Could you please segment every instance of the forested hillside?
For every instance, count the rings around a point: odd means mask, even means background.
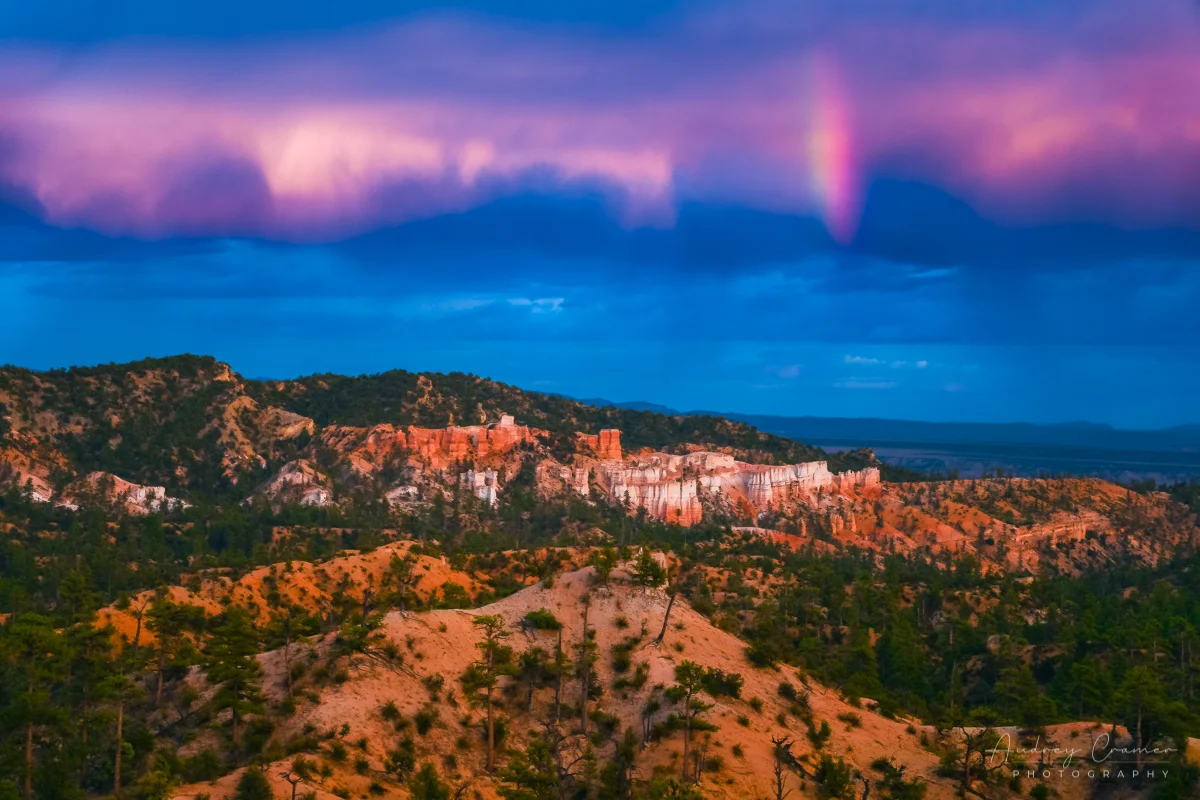
[[[1165,800],[1196,796],[1196,773],[1182,751],[1200,729],[1200,572],[1195,485],[1120,487],[1092,480],[914,482],[818,489],[762,513],[705,501],[703,517],[686,526],[598,493],[583,494],[545,479],[545,464],[598,467],[584,435],[620,426],[626,447],[712,451],[753,464],[804,461],[821,453],[731,422],[588,407],[463,375],[316,376],[289,382],[247,382],[211,359],[182,358],[50,373],[0,371],[6,479],[0,509],[0,798],[289,798],[290,782],[317,797],[421,797],[584,798],[747,796],[883,797],[1082,797],[1115,790]],[[1003,727],[1064,746],[1115,731],[1109,747],[1152,748],[1170,778],[1112,784],[1013,779],[978,755]],[[514,414],[515,426],[481,427],[479,435],[527,436],[493,460],[495,498],[460,478],[486,458],[473,449],[441,466],[365,461],[372,426],[478,424]],[[93,469],[168,488],[188,501],[141,503],[74,486]],[[328,476],[328,502],[303,502],[260,490],[297,459]],[[46,482],[47,497],[30,493],[35,478]]]

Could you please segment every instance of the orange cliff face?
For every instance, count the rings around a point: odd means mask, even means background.
[[[602,461],[607,460],[621,460],[623,456],[620,438],[621,432],[617,429],[605,429],[596,434],[588,434],[580,432],[576,434],[576,447],[578,451]]]
[[[361,475],[369,475],[382,468],[397,456],[403,456],[410,465],[435,470],[445,470],[458,463],[488,459],[493,456],[505,456],[524,444],[537,444],[544,432],[514,423],[512,416],[504,415],[499,422],[488,425],[450,427],[434,429],[411,426],[401,427],[385,424],[364,428],[332,426],[323,433],[322,439],[325,444],[344,454],[349,461],[352,471]]]

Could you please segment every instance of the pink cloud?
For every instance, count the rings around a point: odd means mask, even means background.
[[[27,49],[0,56],[0,138],[11,144],[0,161],[0,179],[34,193],[50,221],[148,237],[179,233],[255,234],[292,239],[324,239],[477,205],[518,186],[592,185],[611,194],[616,215],[627,225],[670,224],[678,202],[689,197],[825,216],[845,239],[853,234],[849,216],[875,173],[938,183],[1005,221],[1037,222],[1079,218],[1138,226],[1200,223],[1200,25],[1182,0],[1150,0],[1138,16],[1114,3],[1046,26],[1015,20],[928,22],[843,15],[821,8],[806,23],[791,6],[754,5],[686,19],[657,33],[611,37],[437,18],[385,29],[278,41],[178,46],[120,43],[79,55]],[[836,68],[839,139],[813,137],[813,126],[828,103],[815,96],[810,66],[818,49]],[[834,170],[821,154],[838,154]]]

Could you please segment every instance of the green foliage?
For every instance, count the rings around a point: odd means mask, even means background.
[[[696,786],[673,778],[659,777],[651,781],[646,790],[645,797],[649,800],[704,800],[704,795]]]
[[[500,785],[497,792],[506,800],[559,800],[559,779],[550,745],[540,738],[534,738],[525,749],[515,751],[511,756],[505,768],[500,774]]]
[[[413,719],[416,731],[419,735],[423,736],[427,734],[438,721],[439,715],[436,709],[427,706],[417,711]]]
[[[923,800],[928,787],[925,781],[918,776],[911,779],[905,778],[906,766],[896,766],[892,759],[882,758],[872,763],[872,769],[880,773],[880,777],[876,783],[881,797],[887,800]],[[1046,798],[1035,798],[1035,800],[1046,800]]]
[[[244,771],[236,786],[235,800],[274,800],[269,780],[262,771],[254,767],[247,767]]]
[[[702,680],[703,689],[710,695],[714,697],[728,696],[734,698],[740,697],[741,690],[744,684],[744,678],[739,674],[715,668],[705,668]]]
[[[421,767],[409,780],[407,786],[413,800],[450,800],[450,787],[440,779],[436,769],[432,763],[424,762]]]
[[[384,769],[401,781],[407,780],[412,773],[416,766],[416,757],[414,741],[410,738],[405,736],[387,755],[384,761]]]
[[[813,773],[813,777],[818,789],[818,796],[824,800],[831,800],[835,798],[842,800],[850,800],[853,796],[853,774],[849,765],[841,757],[835,758],[825,753],[820,759]]]
[[[215,709],[231,711],[233,746],[241,747],[242,722],[245,717],[262,709],[263,697],[260,685],[261,669],[255,657],[259,651],[258,632],[248,613],[240,606],[231,606],[213,629],[206,649],[204,667],[210,682],[219,687],[212,702]]]
[[[527,623],[532,627],[539,630],[558,630],[562,628],[562,624],[553,613],[544,608],[540,608],[527,613],[524,618]]]
[[[815,750],[820,750],[827,744],[832,735],[832,730],[827,721],[821,721],[818,726],[813,720],[809,720],[807,728],[807,737]]]
[[[666,582],[666,570],[654,559],[652,551],[647,547],[642,547],[632,569],[632,574],[636,584],[647,587],[657,587]]]
[[[1155,783],[1151,796],[1151,800],[1194,800],[1200,791],[1200,766],[1181,758],[1173,760],[1167,773],[1161,781]]]

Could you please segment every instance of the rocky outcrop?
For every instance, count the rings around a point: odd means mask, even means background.
[[[701,520],[706,502],[738,510],[753,517],[771,508],[810,501],[817,492],[846,493],[878,487],[880,475],[876,469],[834,474],[823,461],[786,465],[764,465],[741,462],[728,453],[700,451],[682,455],[660,453],[638,456],[624,456],[619,429],[605,429],[596,434],[575,434],[575,463],[566,465],[549,458],[543,450],[537,478],[544,491],[568,490],[584,497],[604,496],[664,520],[689,525]],[[495,424],[474,426],[451,426],[439,429],[379,425],[369,428],[331,427],[322,434],[322,443],[344,454],[351,475],[368,479],[386,467],[404,465],[417,483],[432,483],[444,488],[455,483],[489,505],[497,505],[504,478],[514,466],[514,456],[524,447],[536,448],[546,433],[516,424],[512,417],[505,415]],[[393,504],[416,501],[417,490],[408,487],[387,496]],[[457,464],[469,468],[447,474]]]
[[[280,442],[291,440],[305,434],[312,435],[316,426],[312,419],[275,407],[262,407],[249,396],[240,395],[223,407],[219,415],[200,433],[202,437],[216,431],[218,443],[223,450],[222,465],[225,474],[234,479],[240,469],[264,467]],[[219,375],[213,380],[229,380]]]
[[[473,469],[460,474],[460,485],[470,490],[479,499],[491,506],[497,505],[499,484],[497,473],[493,470],[477,471]]]
[[[535,444],[539,441],[536,435],[529,427],[516,425],[511,416],[504,415],[498,423],[484,426],[453,426],[441,429],[429,429],[410,427],[407,432],[407,448],[429,469],[446,469],[455,463],[485,460],[491,457],[506,455],[524,444]]]
[[[31,501],[41,503],[50,502],[54,490],[46,479],[29,468],[18,459],[13,459],[16,463],[4,460],[3,454],[0,454],[0,487],[14,487]]]
[[[276,475],[259,488],[259,494],[266,497],[274,506],[287,501],[309,506],[326,506],[334,504],[329,477],[320,472],[308,461],[302,459],[286,463]]]
[[[617,429],[605,429],[596,434],[588,434],[580,432],[576,434],[576,450],[583,455],[589,456],[601,460],[620,460],[623,456],[620,438],[621,432]]]
[[[392,488],[385,493],[385,498],[391,506],[395,507],[400,506],[404,506],[419,501],[420,497],[420,491],[418,487],[410,485],[405,485]]]
[[[49,502],[53,494],[51,476],[56,472],[69,472],[69,464],[66,458],[47,443],[30,434],[11,430],[6,436],[0,438],[0,489],[14,487],[25,494],[32,502]]]
[[[368,476],[398,460],[418,469],[443,471],[462,463],[478,464],[493,459],[502,458],[523,445],[536,445],[539,441],[540,431],[516,424],[512,416],[503,415],[499,421],[490,425],[460,426],[433,429],[410,426],[401,427],[385,424],[364,428],[333,425],[322,433],[322,443],[346,455],[352,473],[361,476]]]
[[[166,488],[161,486],[148,486],[131,483],[109,473],[96,471],[65,488],[60,505],[70,508],[76,508],[84,503],[113,504],[121,507],[128,513],[138,515],[176,511],[187,508],[189,504],[180,499],[168,496]]]
[[[697,452],[682,456],[662,453],[620,461],[597,461],[590,472],[564,472],[559,476],[580,494],[588,495],[592,488],[586,477],[591,474],[600,490],[614,500],[669,522],[691,525],[702,519],[705,500],[741,510],[753,518],[772,508],[780,508],[788,504],[808,502],[820,491],[845,493],[879,487],[879,470],[870,468],[857,472],[831,473],[825,461],[786,465],[764,465],[744,463],[727,454],[710,452]]]

